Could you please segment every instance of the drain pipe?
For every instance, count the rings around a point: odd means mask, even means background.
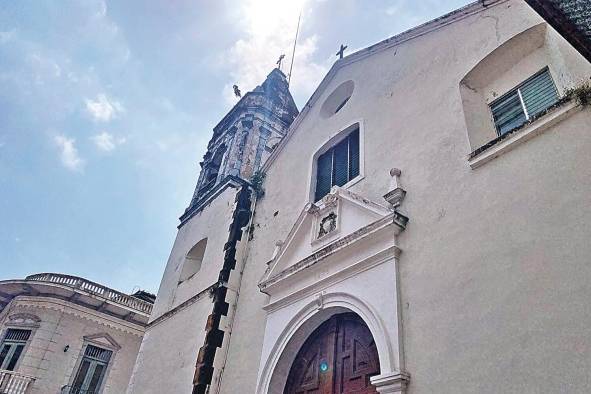
[[[192,394],[206,394],[208,387],[211,383],[214,371],[214,361],[217,349],[222,347],[225,332],[219,329],[222,316],[228,316],[229,305],[226,301],[227,287],[231,272],[236,267],[236,246],[242,237],[244,227],[249,223],[251,215],[251,190],[247,184],[243,184],[235,199],[236,207],[233,213],[227,242],[224,246],[224,259],[222,268],[219,273],[218,280],[213,289],[213,305],[212,312],[207,319],[205,340],[203,346],[200,348],[196,362]]]

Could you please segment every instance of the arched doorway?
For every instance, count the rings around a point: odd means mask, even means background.
[[[292,364],[283,394],[368,394],[377,392],[370,382],[370,377],[380,373],[380,368],[378,354],[375,342],[368,327],[359,316],[353,313],[345,313],[335,315],[321,325],[308,337]]]

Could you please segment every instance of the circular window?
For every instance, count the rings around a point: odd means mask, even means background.
[[[328,97],[324,102],[321,108],[320,112],[323,117],[327,118],[339,112],[347,103],[351,97],[354,89],[354,83],[352,80],[348,80],[337,87]]]

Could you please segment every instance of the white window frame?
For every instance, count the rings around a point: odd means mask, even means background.
[[[499,101],[505,97],[516,92],[518,96],[521,106],[521,108],[525,116],[526,120],[524,124],[531,120],[531,117],[528,110],[522,95],[522,89],[525,84],[534,78],[546,72],[547,72],[551,79],[559,102],[561,98],[561,94],[553,74],[551,70],[549,65],[546,66],[533,74],[521,82],[511,89],[494,100],[490,103],[488,105],[493,126],[496,132],[498,137],[502,136],[494,118],[493,106]]]
[[[308,202],[314,203],[315,198],[315,194],[317,171],[317,163],[319,156],[326,152],[344,139],[357,127],[359,131],[359,174],[354,178],[350,180],[340,188],[349,188],[356,184],[365,178],[365,159],[364,155],[365,149],[364,145],[365,137],[364,119],[359,119],[349,122],[327,138],[314,153],[310,164],[308,182]]]

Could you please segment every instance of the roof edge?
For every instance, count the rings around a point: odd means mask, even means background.
[[[266,161],[261,167],[261,171],[267,171],[290,139],[294,132],[306,117],[310,109],[315,103],[336,74],[341,68],[377,53],[432,32],[477,13],[485,9],[510,1],[511,0],[479,0],[410,29],[381,41],[336,61],[322,80],[316,89],[292,123],[285,136],[274,150]]]

